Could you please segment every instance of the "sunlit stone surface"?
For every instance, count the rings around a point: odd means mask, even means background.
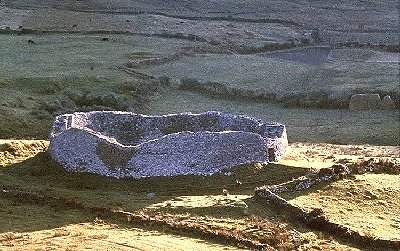
[[[243,164],[274,161],[280,158],[286,150],[287,144],[286,130],[284,125],[273,123],[264,123],[263,121],[245,116],[228,114],[219,112],[208,112],[200,114],[183,113],[160,116],[149,116],[125,112],[102,112],[75,113],[58,116],[55,120],[50,137],[50,152],[54,160],[60,164],[67,170],[73,172],[87,172],[119,178],[128,177],[137,178],[155,176],[196,175],[210,175]]]

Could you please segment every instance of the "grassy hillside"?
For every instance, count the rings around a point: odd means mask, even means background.
[[[196,45],[192,42],[176,39],[167,39],[125,35],[103,35],[54,34],[50,35],[0,35],[0,56],[4,59],[0,63],[0,93],[2,97],[0,104],[0,138],[33,138],[46,139],[54,116],[64,112],[112,109],[154,114],[192,111],[221,110],[236,113],[244,113],[270,121],[287,123],[290,141],[301,141],[343,143],[363,143],[389,145],[399,144],[399,128],[398,111],[383,111],[349,112],[345,109],[324,109],[288,108],[279,104],[300,99],[317,104],[319,100],[327,98],[317,93],[339,93],[336,99],[356,90],[386,93],[397,92],[394,82],[395,74],[394,63],[368,63],[369,60],[381,61],[379,52],[370,53],[359,62],[352,56],[339,50],[329,54],[332,60],[325,64],[338,73],[326,76],[324,70],[318,70],[303,57],[285,52],[257,55],[218,55],[208,54],[182,58],[177,61],[158,65],[149,65],[142,69],[125,72],[125,64],[133,60],[168,57],[178,52],[186,51]],[[271,103],[264,100],[253,100],[251,96],[244,98],[209,97],[194,93],[178,90],[173,86],[167,87],[152,76],[136,74],[140,70],[158,77],[169,76],[178,79],[186,77],[195,77],[203,81],[225,81],[234,88],[259,92],[275,93],[282,101]],[[353,58],[346,66],[341,64],[345,56]],[[102,37],[107,37],[110,41],[102,41]],[[32,40],[36,44],[29,44],[27,40]],[[376,64],[380,68],[370,68]],[[324,82],[316,83],[321,78]],[[313,72],[313,78],[308,77]]]

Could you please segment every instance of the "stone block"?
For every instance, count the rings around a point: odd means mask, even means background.
[[[370,110],[379,109],[380,107],[381,99],[379,94],[355,94],[351,96],[349,105],[349,109],[353,111],[360,110]]]

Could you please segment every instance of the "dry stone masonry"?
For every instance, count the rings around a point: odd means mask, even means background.
[[[242,164],[247,164],[260,162],[264,163],[277,160],[283,155],[288,145],[285,126],[277,123],[264,123],[263,121],[245,116],[235,115],[218,112],[209,112],[198,114],[185,113],[160,116],[148,116],[126,112],[104,111],[67,114],[59,116],[55,119],[50,137],[50,151],[52,158],[70,172],[86,172],[119,178],[128,177],[138,178],[154,176],[196,175],[211,175]]]
[[[365,110],[378,109],[380,105],[381,99],[379,94],[354,94],[356,95],[352,95],[350,100],[349,107],[350,110]]]
[[[349,110],[353,111],[366,110],[384,109],[385,110],[395,109],[396,107],[394,102],[391,97],[392,96],[386,95],[381,101],[380,95],[378,94],[355,94],[351,96],[349,104]]]

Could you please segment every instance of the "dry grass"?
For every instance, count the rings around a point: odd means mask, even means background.
[[[71,174],[64,171],[52,161],[45,152],[29,157],[47,147],[47,142],[23,141],[0,142],[7,147],[0,149],[0,154],[7,152],[8,159],[2,162],[3,167],[0,171],[0,185],[33,193],[41,196],[60,197],[65,205],[48,208],[46,200],[26,200],[22,197],[18,200],[2,200],[3,208],[0,212],[1,233],[26,233],[30,238],[13,238],[12,234],[0,245],[22,245],[20,240],[24,239],[29,247],[46,247],[46,245],[60,245],[68,249],[83,248],[79,242],[85,239],[102,247],[125,247],[114,243],[113,229],[104,230],[100,233],[93,232],[81,227],[81,223],[92,222],[97,214],[102,215],[110,208],[116,212],[125,211],[130,213],[115,221],[123,228],[131,226],[125,224],[138,224],[148,230],[139,230],[147,233],[155,230],[164,232],[157,241],[157,245],[161,244],[165,235],[184,234],[187,245],[197,245],[195,239],[201,236],[208,240],[218,240],[224,243],[234,243],[239,240],[246,245],[255,245],[266,244],[282,250],[287,250],[295,247],[301,250],[317,250],[321,247],[331,250],[348,250],[352,248],[298,226],[294,226],[283,216],[254,202],[251,198],[254,187],[264,184],[278,184],[305,174],[309,169],[300,167],[305,155],[314,168],[319,166],[327,156],[335,156],[326,161],[333,162],[343,160],[343,156],[352,156],[347,160],[360,160],[367,156],[386,159],[391,158],[398,149],[394,147],[344,146],[317,144],[291,144],[290,154],[278,164],[245,166],[234,169],[231,176],[217,175],[208,178],[191,176],[167,178],[153,178],[141,180],[117,180],[86,174]],[[304,195],[303,202],[315,207],[327,204],[330,211],[345,223],[352,220],[357,229],[373,235],[383,230],[384,223],[397,224],[393,219],[396,212],[396,206],[388,196],[397,196],[395,192],[377,192],[368,185],[351,179],[357,185],[358,196],[368,196],[372,197],[361,204],[345,202],[339,203],[337,198],[347,197],[344,193],[345,186],[341,183],[334,183],[339,185],[326,190],[329,196],[322,193],[311,196]],[[389,237],[398,234],[393,226],[379,234]],[[389,215],[374,215],[374,210],[381,210],[388,207],[393,209]],[[353,211],[345,210],[344,214],[334,207],[335,204],[351,207]],[[84,208],[104,207],[103,212],[99,208],[94,215]],[[102,226],[109,224],[99,219],[93,224]],[[390,183],[385,180],[386,188],[395,187],[394,180]],[[68,208],[78,203],[82,205],[73,210]],[[353,217],[354,210],[365,213]],[[228,189],[229,195],[223,195],[222,189]],[[133,234],[138,230],[126,230],[129,234]],[[376,176],[375,182],[386,176]],[[143,214],[145,218],[137,218],[137,214]],[[294,165],[299,167],[289,167],[288,161]],[[218,249],[219,245],[207,243]],[[46,238],[51,238],[50,242],[46,244]],[[364,219],[363,225],[357,219]],[[73,226],[73,231],[65,226]],[[371,232],[371,226],[377,228]],[[72,246],[66,243],[71,240]],[[21,162],[23,158],[29,158]],[[48,233],[45,238],[44,232]]]
[[[48,141],[31,141],[27,140],[23,141],[21,140],[17,141],[9,140],[0,140],[0,167],[4,167],[9,165],[18,163],[23,161],[34,156],[40,152],[45,150],[48,146]]]
[[[7,242],[22,238],[22,235],[17,233],[9,232],[5,233],[4,233],[0,235],[0,242]]]
[[[371,159],[394,161],[400,161],[400,146],[379,146],[379,147],[368,145],[338,145],[332,144],[310,143],[294,143],[289,145],[289,149],[284,159],[283,159],[278,163],[285,165],[319,169],[329,167],[338,162],[358,162]]]
[[[361,175],[357,175],[350,179],[340,180],[312,191],[307,191],[289,200],[294,204],[308,210],[316,209],[322,209],[323,213],[333,222],[341,224],[366,235],[372,236],[376,238],[394,240],[400,240],[400,223],[398,219],[398,214],[400,207],[400,190],[397,188],[400,183],[400,176],[387,174],[365,174]]]
[[[186,237],[160,231],[150,230],[145,230],[125,225],[118,225],[107,223],[108,222],[86,220],[79,223],[75,223],[63,225],[56,228],[46,227],[35,231],[20,233],[6,233],[1,235],[10,236],[6,240],[0,239],[0,250],[40,250],[51,249],[74,250],[92,249],[93,250],[152,250],[156,249],[179,250],[187,250],[190,248],[195,248],[199,250],[238,250],[238,248],[204,241],[200,239],[192,237]],[[52,211],[51,207],[45,210],[41,209],[42,213],[46,213],[46,221],[51,222],[54,217],[51,217]],[[16,225],[20,224],[21,219],[16,221]]]
[[[8,200],[0,198],[4,206],[0,212],[0,224],[2,232],[21,233],[28,236],[24,241],[12,240],[1,244],[3,248],[10,244],[20,247],[26,244],[29,248],[57,245],[70,249],[83,248],[80,241],[88,240],[91,246],[97,244],[104,247],[126,248],[115,243],[114,230],[109,228],[99,233],[81,227],[81,223],[96,222],[93,224],[102,226],[110,224],[100,219],[107,217],[109,208],[116,212],[125,211],[130,213],[109,219],[123,228],[130,228],[132,224],[146,228],[143,232],[161,231],[156,245],[162,245],[164,236],[182,234],[187,237],[178,237],[187,245],[198,245],[196,239],[200,237],[209,240],[203,244],[216,249],[221,247],[208,241],[216,241],[227,244],[254,245],[266,244],[284,251],[296,247],[303,250],[318,250],[318,246],[333,250],[344,250],[348,247],[298,226],[294,226],[283,217],[269,209],[259,205],[251,199],[254,187],[267,183],[276,184],[304,175],[307,169],[276,164],[239,167],[232,171],[232,176],[216,175],[207,178],[191,176],[168,178],[154,178],[142,180],[118,180],[85,174],[69,174],[53,163],[46,153],[39,153],[34,157],[17,164],[9,164],[3,163],[4,167],[0,171],[0,185],[6,188],[18,189],[39,195],[41,199],[35,199],[31,196]],[[62,199],[63,206],[46,201],[46,196]],[[222,189],[228,189],[229,195],[223,195]],[[135,234],[136,230],[126,230],[128,234]],[[38,146],[31,144],[33,151]],[[13,147],[19,142],[12,142]],[[139,244],[144,245],[139,237]],[[96,214],[102,218],[95,219]],[[172,250],[178,247],[169,246]],[[69,226],[75,229],[70,231]],[[88,211],[84,208],[94,209]],[[155,194],[149,196],[150,192]]]

